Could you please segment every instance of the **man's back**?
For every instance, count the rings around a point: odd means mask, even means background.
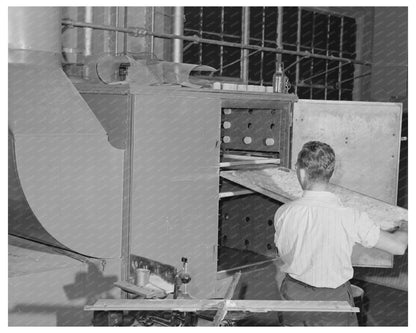
[[[317,287],[336,288],[353,277],[353,269],[351,263],[352,248],[356,242],[368,247],[373,247],[379,238],[379,227],[365,215],[352,209],[343,207],[337,196],[329,192],[323,191],[305,191],[302,198],[282,206],[275,215],[275,226],[276,230],[275,241],[280,256],[285,263],[282,270],[296,279],[309,285]]]

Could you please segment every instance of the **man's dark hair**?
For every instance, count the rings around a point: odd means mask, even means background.
[[[304,144],[301,150],[298,155],[297,162],[297,167],[305,169],[307,174],[310,181],[324,181],[328,182],[332,175],[334,171],[335,163],[335,154],[333,149],[327,144],[322,142],[316,141],[311,141]]]

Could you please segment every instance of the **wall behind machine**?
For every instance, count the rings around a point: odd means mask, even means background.
[[[408,109],[407,105],[408,101],[408,11],[407,7],[376,7],[374,17],[373,64],[371,80],[371,101],[386,101],[399,102],[403,103],[403,111],[402,134],[403,140],[401,144],[400,164],[398,198],[398,205],[408,208],[408,162],[407,158],[408,154],[408,135],[407,131],[408,121]]]

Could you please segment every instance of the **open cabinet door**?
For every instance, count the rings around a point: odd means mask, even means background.
[[[294,165],[302,145],[308,141],[315,140],[329,143],[336,153],[336,167],[331,183],[348,189],[383,201],[396,206],[397,198],[402,108],[401,103],[355,102],[345,101],[300,100],[294,104],[293,124],[292,159],[292,166]],[[393,267],[393,257],[385,252],[374,249],[367,249],[356,244],[353,254],[353,265],[364,267]]]

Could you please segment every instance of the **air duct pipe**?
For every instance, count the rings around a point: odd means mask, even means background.
[[[9,63],[34,63],[39,65],[48,64],[48,66],[59,66],[61,62],[60,60],[61,50],[61,12],[60,8],[52,7],[9,7],[8,12],[8,33]]]

